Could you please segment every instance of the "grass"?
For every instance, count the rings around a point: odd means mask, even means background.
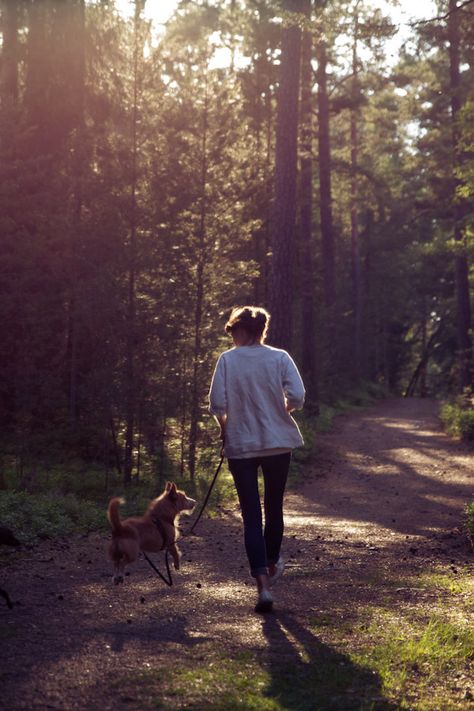
[[[206,641],[183,653],[178,664],[170,663],[168,667],[150,665],[138,673],[124,674],[113,682],[123,702],[133,709],[171,711],[178,709],[193,711],[226,711],[241,709],[252,711],[458,711],[474,707],[472,681],[474,669],[474,631],[463,615],[470,614],[470,596],[461,597],[452,587],[453,577],[449,570],[440,570],[403,579],[388,572],[383,589],[374,589],[374,602],[354,605],[354,600],[341,598],[335,608],[309,612],[306,617],[292,618],[291,614],[278,614],[262,623],[267,643],[260,647],[232,648],[224,653],[217,643]],[[472,569],[468,565],[459,572],[459,590],[472,591]],[[399,585],[412,592],[409,603],[402,602],[397,593]]]
[[[373,639],[363,652],[355,655],[354,659],[363,659],[381,678],[383,691],[388,697],[402,699],[420,711],[454,708],[460,708],[449,692],[449,681],[457,674],[458,678],[464,674],[470,674],[474,655],[474,632],[470,629],[453,624],[437,617],[432,617],[425,622],[410,621],[403,627],[398,619],[389,624],[385,623],[382,632],[378,623],[369,629]]]
[[[228,711],[240,709],[247,711],[286,711],[290,709],[301,711],[321,711],[358,709],[362,711],[385,711],[394,708],[381,697],[379,680],[371,670],[352,663],[347,656],[322,645],[314,638],[307,650],[308,659],[283,663],[273,653],[263,658],[255,653],[238,654],[229,659],[207,647],[199,652],[201,661],[188,668],[160,670],[149,669],[136,675],[128,675],[119,679],[117,685],[122,691],[121,700],[130,699],[142,709],[159,709],[166,711],[185,708],[194,711]]]

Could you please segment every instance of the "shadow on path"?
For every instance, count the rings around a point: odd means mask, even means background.
[[[290,711],[347,711],[368,711],[375,708],[379,711],[396,711],[397,707],[383,697],[380,678],[371,670],[354,664],[349,657],[324,644],[304,626],[290,613],[280,612],[266,618],[263,624],[263,631],[268,643],[267,659],[268,669],[271,675],[271,685],[266,691],[266,695],[278,701],[283,709]]]
[[[438,404],[432,401],[402,400],[390,400],[372,408],[368,411],[341,418],[335,432],[321,437],[322,450],[313,462],[317,474],[319,469],[325,476],[304,486],[300,513],[379,525],[399,533],[425,536],[437,531],[445,531],[461,524],[463,508],[474,496],[473,468],[473,453],[463,444],[448,437],[440,432],[437,418]]]

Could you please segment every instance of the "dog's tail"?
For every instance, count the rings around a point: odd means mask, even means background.
[[[121,519],[120,520],[119,508],[121,504],[125,503],[125,500],[123,498],[115,497],[110,500],[108,507],[107,515],[113,531],[117,533],[123,530],[123,525]]]

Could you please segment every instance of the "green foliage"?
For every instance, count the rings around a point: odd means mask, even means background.
[[[76,531],[86,531],[95,530],[103,527],[106,521],[104,508],[83,499],[79,499],[74,496],[35,495],[22,492],[0,491],[0,520],[2,524],[12,529],[20,541],[25,544],[35,544],[42,540],[68,535]]]
[[[132,432],[132,476],[159,482],[178,473],[199,491],[209,445],[204,402],[226,312],[235,302],[269,303],[272,247],[271,209],[278,91],[281,2],[183,3],[156,36],[142,12],[123,17],[112,2],[46,4],[40,12],[37,3],[6,3],[2,8],[2,80],[0,110],[0,249],[5,266],[0,285],[0,318],[5,331],[0,347],[0,416],[6,457],[14,458],[17,471],[41,470],[32,486],[6,473],[8,486],[76,493],[121,485],[118,478],[105,474],[123,465],[127,429]],[[419,51],[402,50],[396,67],[386,66],[386,42],[394,30],[391,20],[365,2],[358,6],[357,38],[351,13],[341,22],[343,5],[320,3],[303,29],[313,32],[313,51],[324,37],[328,59],[327,88],[330,97],[331,181],[338,308],[325,307],[318,175],[313,174],[311,260],[304,258],[297,238],[293,271],[294,286],[309,283],[314,303],[321,305],[312,323],[303,323],[301,289],[293,288],[294,350],[298,363],[306,333],[314,333],[319,352],[311,385],[322,401],[316,427],[325,430],[337,412],[365,399],[366,383],[359,394],[352,392],[360,377],[399,391],[411,378],[433,333],[437,336],[417,388],[421,394],[451,393],[457,386],[454,302],[453,241],[453,163],[457,163],[458,193],[465,202],[472,194],[472,32],[462,29],[458,162],[453,159],[448,53],[444,39],[429,25],[420,29]],[[361,296],[359,373],[354,370],[354,274],[350,213],[357,217]],[[461,436],[472,439],[472,415],[451,416]],[[357,165],[351,168],[351,122],[354,117],[359,138]],[[352,48],[361,51],[356,83],[348,81]],[[310,449],[314,421],[300,419]],[[351,180],[356,169],[356,204],[351,204]],[[230,56],[222,66],[216,47]],[[295,467],[304,459],[306,450],[295,454]],[[465,237],[472,238],[466,210]],[[71,465],[71,480],[60,472]],[[73,463],[88,462],[84,471]]]
[[[344,397],[336,400],[330,404],[322,403],[320,406],[319,413],[315,423],[315,427],[316,431],[324,433],[330,430],[333,424],[334,418],[343,413],[360,408],[366,407],[387,395],[385,385],[367,381],[360,383],[358,387],[348,390]]]
[[[468,539],[471,546],[474,550],[474,500],[465,506],[465,527]]]
[[[459,437],[468,442],[474,442],[474,407],[470,404],[466,404],[465,400],[461,399],[450,403],[445,403],[441,406],[440,413],[440,417],[447,432],[453,436]]]

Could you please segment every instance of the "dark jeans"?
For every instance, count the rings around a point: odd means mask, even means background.
[[[228,464],[234,480],[239,499],[244,525],[244,539],[251,575],[255,577],[268,572],[268,565],[276,563],[279,558],[284,529],[283,514],[283,498],[292,454],[288,453],[247,459],[228,459]],[[262,512],[258,486],[258,467],[262,468],[264,483],[264,501],[265,525],[263,530]]]

